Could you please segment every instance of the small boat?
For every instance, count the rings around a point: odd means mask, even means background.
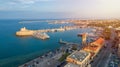
[[[93,37],[96,35],[93,33],[89,33],[88,36]]]
[[[79,37],[82,37],[82,33],[80,33],[76,35]]]
[[[66,42],[64,42],[61,38],[59,41],[60,44],[66,44]]]
[[[76,35],[82,37],[84,34],[85,36],[89,34],[88,33],[80,33]]]

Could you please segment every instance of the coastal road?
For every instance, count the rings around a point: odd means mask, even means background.
[[[93,60],[93,63],[91,63],[91,67],[105,67],[106,63],[109,58],[109,56],[111,52],[111,41],[108,41],[107,43],[107,47],[106,48],[102,48],[100,52],[98,53],[97,58],[96,56]]]
[[[65,45],[60,48],[60,51],[52,52],[52,54],[50,53],[48,53],[48,56],[44,56],[43,58],[39,57],[35,59],[34,59],[31,61],[24,64],[18,67],[55,67],[61,63],[57,60],[64,54],[63,50],[65,50],[65,51],[73,46],[74,45],[69,44],[71,45]],[[52,55],[52,56],[51,57],[51,55]]]
[[[109,58],[109,56],[111,52],[111,43],[109,42],[105,51],[104,50],[104,55],[103,53],[101,58],[100,56],[100,61],[98,62],[97,67],[105,67],[106,65],[106,63]]]
[[[115,35],[115,31],[113,29],[111,32],[111,39],[108,41],[104,41],[107,43],[105,43],[107,47],[106,48],[102,48],[100,52],[99,52],[97,57],[95,58],[93,63],[90,65],[93,67],[106,67],[108,63],[107,63],[111,54],[112,48],[111,47],[113,43],[112,43],[114,39]]]
[[[102,58],[101,61],[99,65],[101,65],[98,67],[106,67],[108,64],[108,60],[110,60],[110,56],[112,51],[112,48],[111,47],[113,43],[112,43],[116,35],[114,30],[111,30],[111,37],[109,41],[108,42],[107,48],[105,53],[107,53],[103,56],[103,60]]]
[[[59,64],[58,59],[62,56],[62,52],[49,59],[45,60],[42,62],[38,64],[36,64],[36,67],[55,67]]]

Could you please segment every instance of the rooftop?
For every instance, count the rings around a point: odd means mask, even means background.
[[[119,30],[120,30],[120,27],[114,29]]]
[[[104,39],[100,37],[101,38],[99,38],[95,41],[92,43],[99,44],[101,45],[102,43],[103,45]]]
[[[69,63],[68,63],[63,67],[78,67],[80,66],[75,64]]]
[[[89,53],[85,51],[81,50],[82,51],[77,51],[71,54],[69,57],[70,58],[74,59],[81,62],[89,55]]]
[[[89,45],[85,47],[82,49],[92,50],[90,51],[95,51],[100,47],[96,46]]]

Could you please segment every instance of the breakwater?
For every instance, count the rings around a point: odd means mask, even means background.
[[[18,36],[32,36],[34,33],[39,32],[43,33],[44,31],[44,33],[47,32],[60,32],[68,30],[70,30],[78,28],[79,27],[73,26],[71,27],[63,27],[50,29],[46,29],[36,30],[29,30],[25,28],[25,27],[20,29],[20,31],[17,31],[16,34]]]

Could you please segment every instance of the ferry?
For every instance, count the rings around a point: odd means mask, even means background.
[[[43,40],[48,39],[51,37],[49,36],[45,33],[37,32],[33,34],[34,37],[39,38]]]

